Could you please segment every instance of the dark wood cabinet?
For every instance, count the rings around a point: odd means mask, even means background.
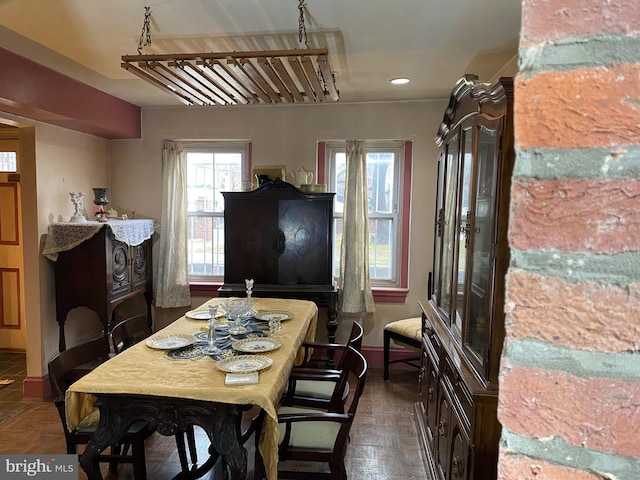
[[[502,78],[494,85],[479,83],[475,76],[464,76],[455,86],[437,136],[437,142],[441,149],[438,171],[433,272],[429,299],[421,303],[423,323],[422,360],[416,416],[424,456],[430,475],[436,480],[495,480],[497,476],[498,446],[501,431],[497,418],[498,379],[500,355],[504,338],[504,285],[509,256],[507,237],[510,184],[514,161],[513,140],[513,79]]]
[[[64,327],[68,314],[72,309],[83,306],[94,310],[104,325],[104,334],[108,335],[114,310],[120,303],[137,295],[144,294],[147,305],[147,318],[151,321],[152,282],[151,253],[151,238],[146,239],[140,245],[130,245],[116,238],[110,227],[104,226],[94,235],[71,248],[58,252],[55,265],[56,305],[56,319],[60,328],[59,345],[60,351],[66,350],[66,344]]]
[[[225,257],[224,284],[218,291],[221,296],[245,296],[245,279],[254,279],[253,295],[260,296],[309,299],[328,309],[330,337],[335,331],[337,312],[337,289],[332,275],[333,205],[334,193],[303,193],[294,186],[278,179],[249,192],[224,192]]]

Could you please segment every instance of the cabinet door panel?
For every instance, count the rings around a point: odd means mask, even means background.
[[[456,227],[455,216],[455,208],[456,204],[458,156],[459,152],[458,143],[458,136],[454,137],[447,145],[446,161],[444,172],[446,179],[444,183],[443,208],[439,222],[439,226],[442,232],[441,249],[442,253],[438,289],[440,293],[438,302],[440,313],[445,321],[449,320],[453,296],[452,283]]]
[[[419,396],[419,400],[421,407],[421,411],[424,417],[423,422],[426,428],[426,437],[429,444],[433,447],[437,430],[437,409],[438,405],[437,401],[438,393],[438,375],[431,357],[424,346],[422,352],[422,372]]]
[[[331,257],[329,231],[331,211],[328,202],[306,202],[298,200],[279,200],[279,227],[284,236],[284,251],[278,258],[278,283],[285,285],[295,285],[299,284],[314,285],[325,285],[331,283]]]
[[[129,292],[131,288],[130,263],[130,254],[128,245],[115,239],[109,233],[111,249],[111,271],[112,279],[111,298],[114,299]]]
[[[225,283],[235,283],[244,284],[244,279],[253,278],[256,284],[276,284],[278,271],[278,257],[276,253],[284,244],[283,239],[278,230],[278,209],[277,202],[262,198],[258,200],[235,198],[231,201],[225,201]]]
[[[470,256],[471,265],[468,271],[470,289],[468,319],[464,342],[470,350],[471,358],[476,361],[482,372],[487,361],[488,333],[490,329],[492,301],[492,286],[489,280],[493,272],[495,237],[496,233],[495,206],[496,184],[499,142],[499,129],[502,122],[485,120],[481,124],[476,126],[477,148],[475,180],[475,199]]]
[[[149,242],[146,242],[141,245],[131,247],[131,250],[133,259],[132,266],[133,288],[135,288],[146,283],[149,278],[150,272],[150,267]]]
[[[454,276],[452,282],[455,294],[455,305],[451,328],[455,336],[461,338],[462,326],[466,316],[466,293],[465,288],[467,276],[467,254],[471,233],[471,207],[473,160],[473,132],[471,128],[464,128],[462,134],[462,151],[460,159],[458,202],[456,212],[456,236]]]
[[[463,480],[468,478],[468,467],[471,448],[468,442],[460,429],[459,425],[454,424],[452,431],[452,436],[450,462],[449,470],[451,480]]]
[[[442,479],[447,479],[449,470],[450,436],[452,412],[452,405],[445,391],[445,387],[441,381],[439,385],[438,423],[437,431],[436,458],[437,469]]]

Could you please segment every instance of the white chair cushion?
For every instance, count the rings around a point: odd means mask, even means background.
[[[327,400],[331,399],[336,383],[332,381],[316,380],[296,380],[295,387],[295,396],[302,397],[309,397],[323,400]]]
[[[291,435],[289,445],[293,447],[322,449],[325,450],[332,450],[334,446],[336,438],[342,424],[335,422],[316,422],[302,422],[292,423]],[[278,410],[278,414],[313,413],[318,413],[318,410],[308,409],[296,407],[291,407],[281,406]],[[279,426],[279,445],[283,441],[286,429],[286,425],[282,423]]]

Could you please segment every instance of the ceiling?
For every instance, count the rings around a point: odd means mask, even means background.
[[[306,48],[299,40],[299,1],[293,0],[0,0],[0,46],[141,107],[182,105],[177,99],[136,77],[121,67],[121,56],[138,54],[146,5],[151,8],[151,46],[142,48],[143,54],[220,52]],[[516,57],[520,27],[521,4],[518,0],[306,0],[305,24],[309,48],[327,47],[341,103],[414,100],[448,98],[453,85],[464,73],[475,73],[485,82],[498,74],[501,68]],[[390,85],[389,79],[402,76],[412,79],[408,85]]]

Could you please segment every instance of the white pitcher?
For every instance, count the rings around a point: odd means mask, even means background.
[[[290,176],[292,181],[297,188],[304,184],[309,184],[313,182],[314,174],[312,171],[308,171],[302,168],[294,172],[290,172]]]

